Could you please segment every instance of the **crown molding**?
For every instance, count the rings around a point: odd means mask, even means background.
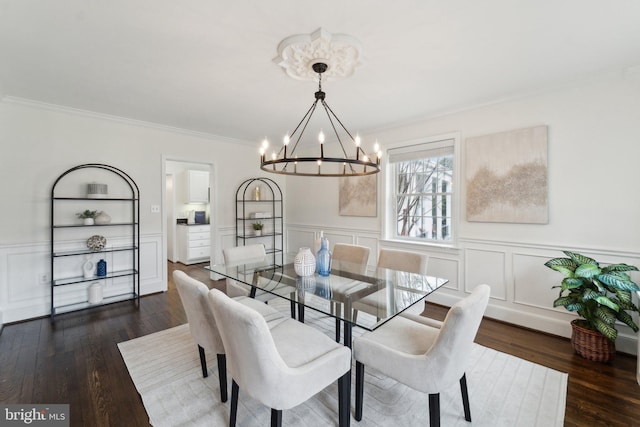
[[[38,109],[40,109],[101,120],[110,121],[129,125],[149,128],[162,131],[174,133],[221,142],[251,146],[255,146],[255,141],[248,141],[219,135],[170,126],[162,124],[102,113],[34,100],[30,99],[12,96],[0,96],[0,102],[8,104],[20,105]]]

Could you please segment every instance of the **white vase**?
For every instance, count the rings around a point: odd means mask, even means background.
[[[255,232],[255,236],[261,236],[262,234],[262,230],[254,230]]]
[[[84,218],[83,221],[84,225],[94,225],[94,218]]]
[[[95,275],[95,267],[94,263],[90,260],[88,260],[82,265],[83,270],[83,274],[84,278],[88,279],[94,277]]]
[[[100,214],[95,217],[95,224],[101,225],[108,224],[111,222],[111,217],[107,214],[104,212],[100,212]]]
[[[89,290],[88,301],[89,303],[93,304],[97,304],[102,302],[103,298],[103,292],[102,285],[98,282],[91,284],[88,289]]]
[[[316,260],[309,247],[301,247],[299,251],[294,260],[294,270],[298,275],[303,277],[313,275],[315,271],[316,265]]]

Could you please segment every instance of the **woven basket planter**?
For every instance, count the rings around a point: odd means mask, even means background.
[[[577,354],[588,360],[599,362],[608,362],[614,358],[616,352],[615,343],[611,341],[599,332],[583,327],[579,324],[580,320],[576,319],[571,322],[572,328],[572,333],[571,342]]]

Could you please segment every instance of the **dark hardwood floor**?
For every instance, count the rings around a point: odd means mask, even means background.
[[[186,318],[178,295],[171,280],[168,292],[144,297],[138,310],[131,302],[120,303],[85,311],[60,315],[53,324],[46,318],[6,325],[0,335],[0,403],[70,403],[72,426],[148,426],[148,418],[140,398],[133,385],[116,344],[120,342],[186,323]],[[569,374],[565,426],[640,426],[640,387],[636,381],[636,357],[619,353],[611,364],[591,363],[574,354],[567,339],[520,328],[485,318],[475,341],[481,344]],[[169,263],[169,278],[174,269],[180,269],[213,287],[224,287],[223,282],[209,281],[207,272],[199,265],[187,266]],[[428,304],[426,310],[432,318],[443,319],[447,308]]]

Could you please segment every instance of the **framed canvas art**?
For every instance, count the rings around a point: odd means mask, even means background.
[[[476,137],[466,139],[465,146],[466,180],[466,216],[468,221],[489,222],[548,224],[548,185],[547,162],[547,143],[548,127],[543,125],[534,127]]]
[[[377,205],[377,175],[370,175],[350,177],[339,177],[339,215],[346,216],[375,217]]]

